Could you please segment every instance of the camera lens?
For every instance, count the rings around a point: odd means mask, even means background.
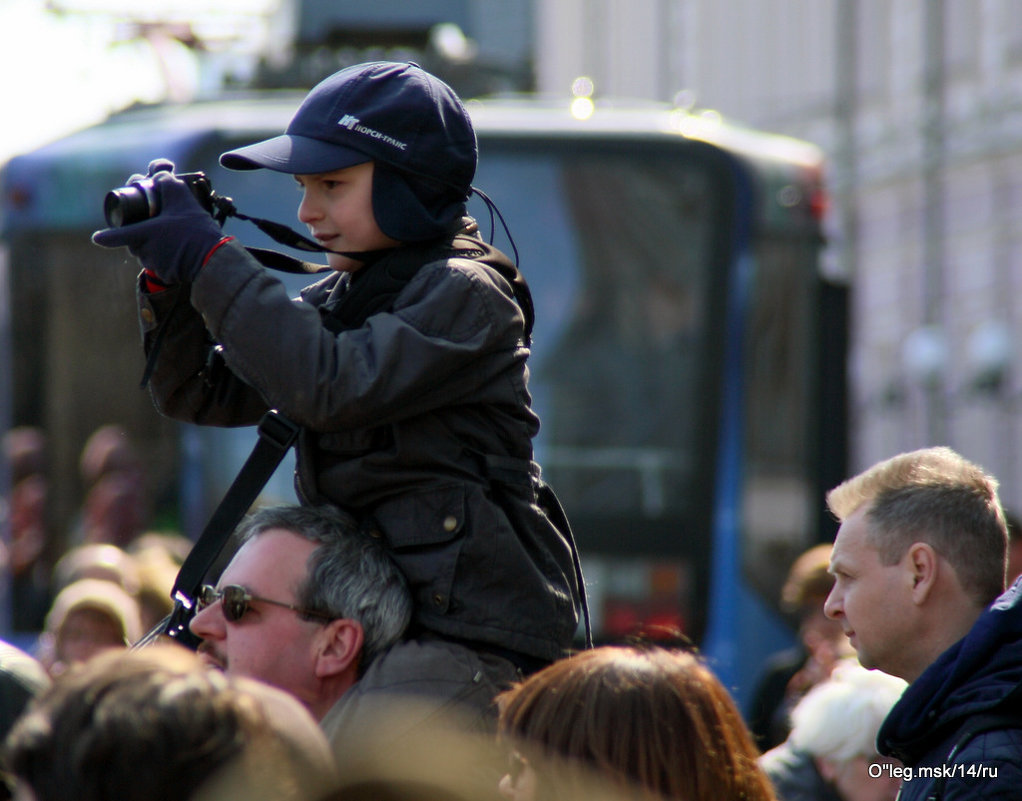
[[[158,196],[140,184],[132,184],[127,186],[108,192],[104,200],[104,214],[109,227],[120,227],[146,220],[158,213]]]

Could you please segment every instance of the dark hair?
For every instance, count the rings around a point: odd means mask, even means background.
[[[757,764],[757,750],[732,698],[711,671],[692,653],[649,647],[607,646],[585,651],[550,665],[498,696],[500,736],[541,766],[547,757],[587,765],[622,785],[632,785],[665,798],[689,801],[772,801],[775,797],[768,780]],[[549,778],[537,767],[541,791],[547,788]]]
[[[251,743],[272,743],[264,713],[254,698],[236,691],[222,673],[203,669],[193,654],[174,645],[136,651],[108,652],[71,669],[40,695],[15,726],[5,745],[9,771],[29,786],[38,801],[184,801],[217,772],[231,765]]]

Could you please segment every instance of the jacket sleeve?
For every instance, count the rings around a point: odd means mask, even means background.
[[[524,360],[528,352],[520,344],[523,321],[509,286],[495,273],[473,262],[437,262],[423,267],[399,294],[392,311],[372,316],[361,328],[334,334],[325,328],[316,304],[290,300],[282,283],[260,266],[240,245],[232,242],[216,251],[193,285],[191,301],[212,337],[221,345],[227,366],[268,404],[302,425],[321,431],[380,424],[414,416],[442,405],[450,405],[501,377],[511,361]],[[525,384],[516,389],[527,403]]]
[[[142,341],[149,371],[148,387],[156,408],[163,414],[174,419],[202,424],[228,426],[255,424],[269,407],[258,393],[238,379],[212,354],[215,343],[211,338],[201,317],[189,303],[183,286],[176,286],[158,293],[147,293],[140,278],[137,295]]]

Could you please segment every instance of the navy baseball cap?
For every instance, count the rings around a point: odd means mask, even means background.
[[[447,84],[412,63],[372,62],[348,67],[323,80],[309,92],[282,135],[221,154],[220,163],[227,168],[237,170],[265,168],[291,174],[320,174],[374,160],[373,212],[383,233],[401,241],[418,241],[439,236],[464,214],[477,162],[477,142],[469,115],[454,91]]]

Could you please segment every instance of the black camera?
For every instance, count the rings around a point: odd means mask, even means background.
[[[104,200],[104,213],[108,226],[114,228],[133,224],[157,216],[160,212],[160,197],[155,185],[153,177],[147,177],[108,192]],[[208,177],[202,172],[176,174],[176,177],[185,182],[196,199],[211,215],[215,215],[215,195]]]

